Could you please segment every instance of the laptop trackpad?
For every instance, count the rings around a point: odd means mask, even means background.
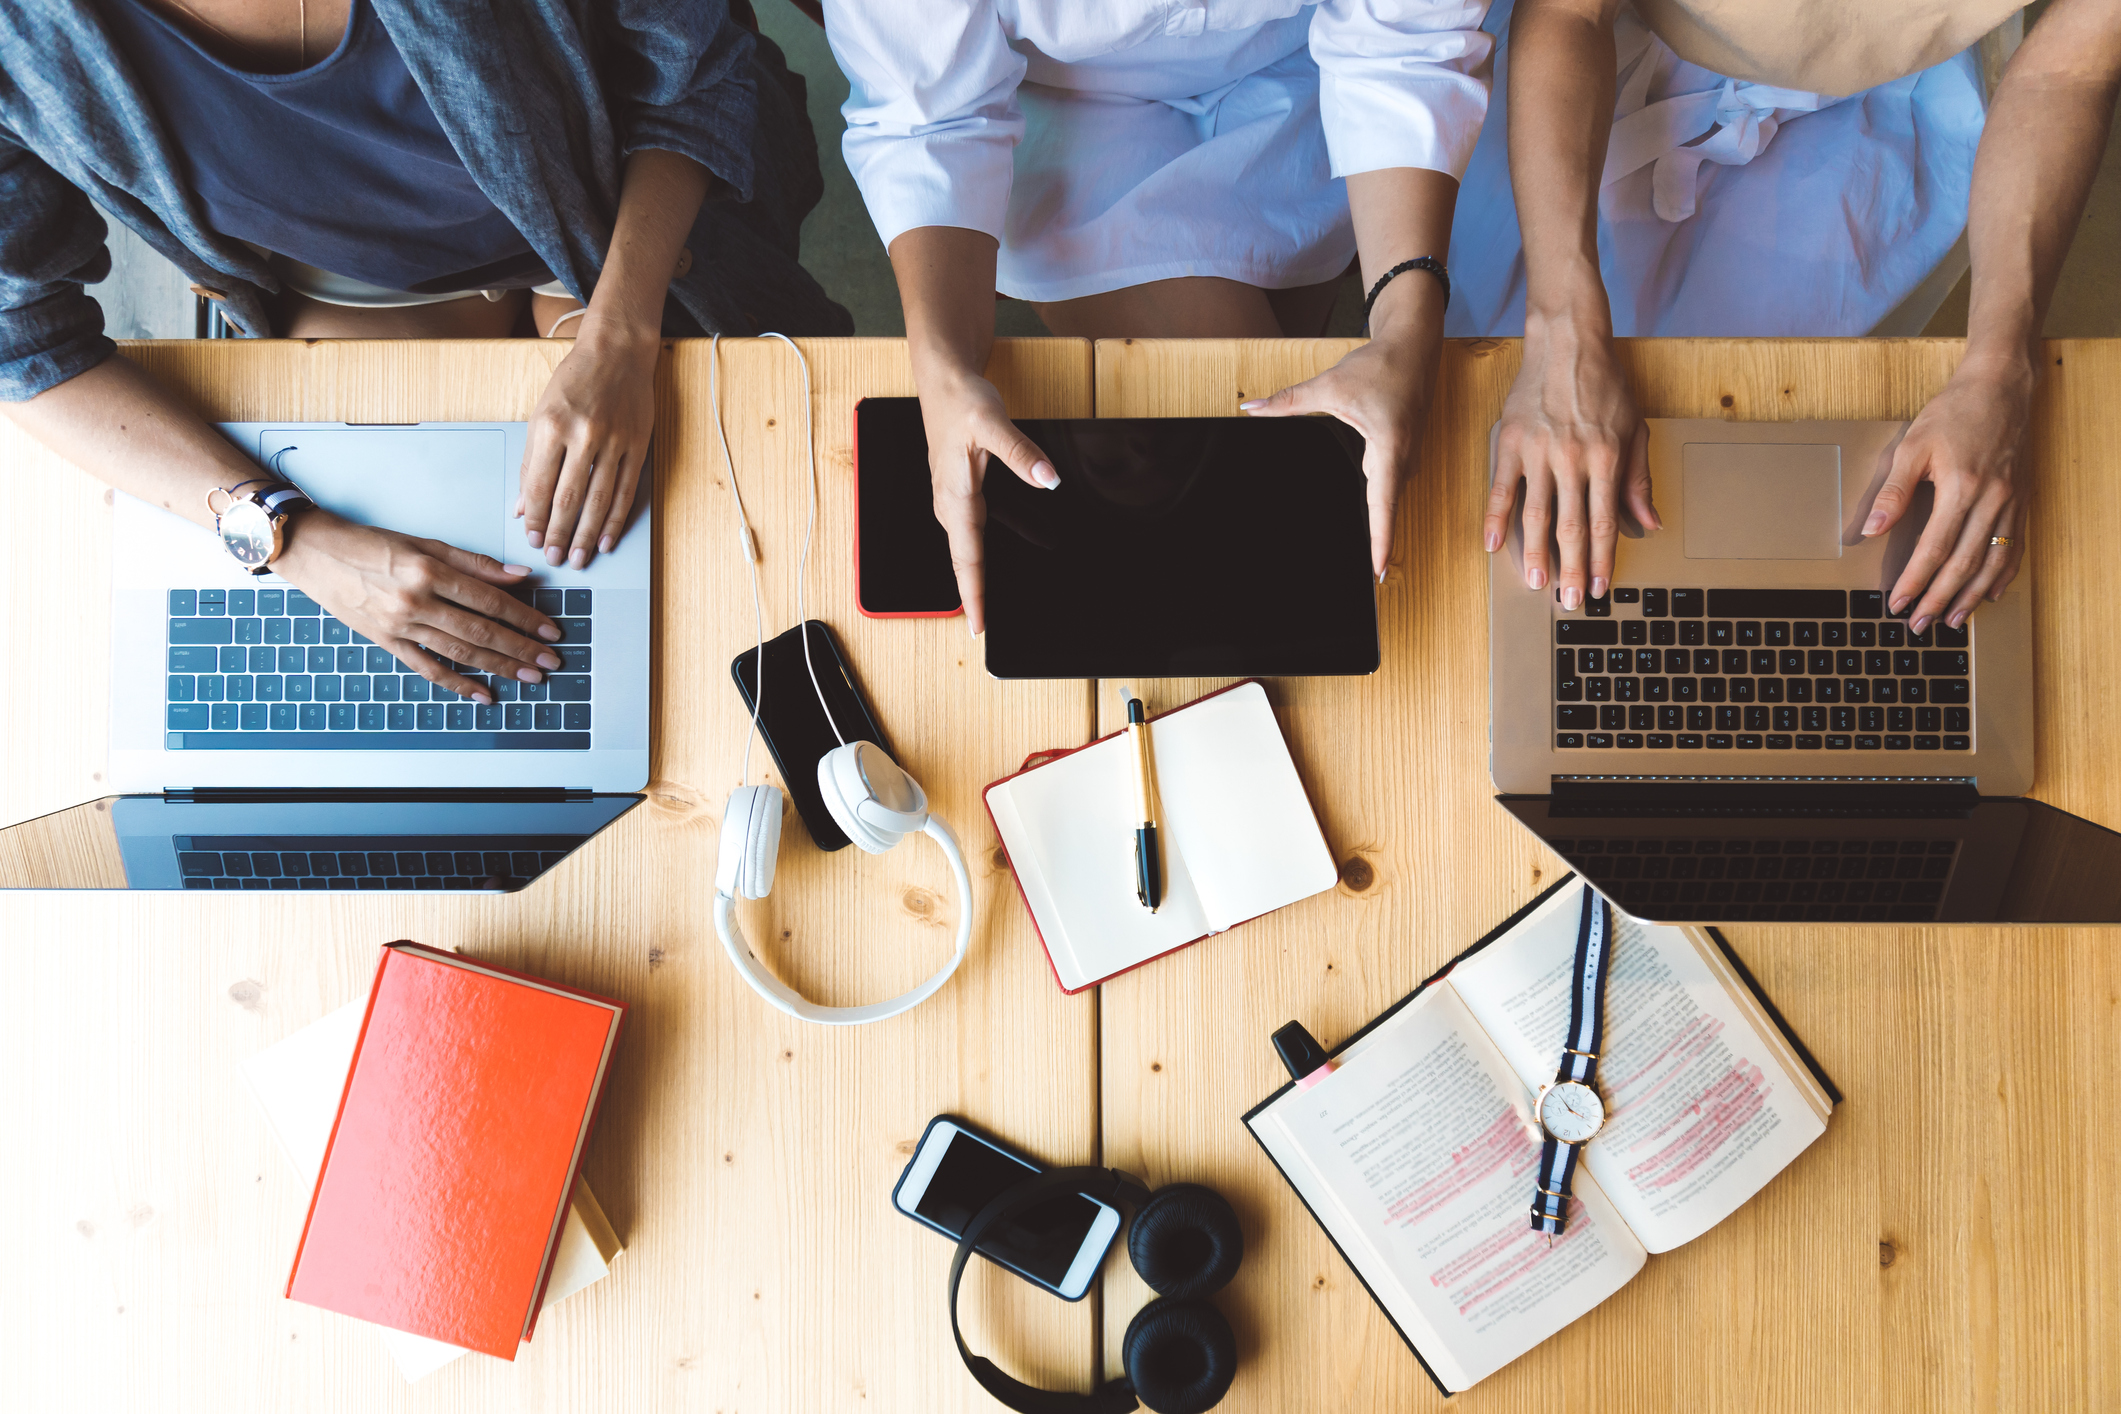
[[[1835,444],[1756,444],[1688,443],[1682,447],[1685,553],[1691,559],[1839,559],[1841,551],[1840,525],[1842,513],[1840,447]]]
[[[379,426],[313,427],[267,429],[259,434],[258,461],[270,467],[274,453],[287,449],[278,466],[320,504],[353,521],[390,528],[412,536],[438,539],[465,549],[503,559],[501,537],[506,438],[500,429],[445,429]]]

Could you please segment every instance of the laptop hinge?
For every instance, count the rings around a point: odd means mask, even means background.
[[[1609,778],[1557,778],[1552,781],[1551,814],[1559,816],[1806,818],[1961,817],[1981,801],[1975,782],[1966,778],[1872,778],[1697,779]]]
[[[586,789],[545,787],[541,788],[333,789],[274,790],[249,788],[171,788],[162,794],[168,803],[232,804],[419,803],[579,803],[595,799],[595,793]]]

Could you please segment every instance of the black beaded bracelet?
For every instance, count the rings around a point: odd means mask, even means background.
[[[1425,270],[1441,284],[1447,304],[1450,296],[1451,282],[1447,267],[1443,261],[1431,256],[1419,256],[1399,263],[1384,273],[1369,291],[1363,310],[1363,328],[1367,333],[1372,309],[1387,285],[1400,274],[1413,269]]]

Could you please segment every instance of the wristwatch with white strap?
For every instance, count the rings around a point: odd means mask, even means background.
[[[1603,1102],[1593,1085],[1602,1044],[1603,1008],[1612,929],[1610,905],[1586,885],[1583,892],[1575,958],[1572,1009],[1566,1043],[1554,1080],[1539,1090],[1534,1110],[1545,1134],[1531,1214],[1532,1230],[1554,1236],[1564,1232],[1573,1175],[1581,1147],[1599,1132],[1607,1118]]]

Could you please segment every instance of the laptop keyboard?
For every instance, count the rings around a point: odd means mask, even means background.
[[[484,706],[432,685],[382,648],[326,613],[299,589],[244,587],[170,590],[167,611],[166,745],[168,749],[585,750],[592,744],[592,589],[538,588],[517,595],[554,619],[564,635],[554,648],[564,665],[537,684],[482,673],[460,663],[457,670],[488,687],[496,702]]]
[[[1937,622],[1919,635],[1909,631],[1904,615],[1888,615],[1880,591],[1659,588],[1615,586],[1607,599],[1587,602],[1583,616],[1555,618],[1554,681],[1556,748],[1592,750],[1784,750],[1958,752],[1971,750],[1971,657],[1968,631]]]
[[[1625,910],[1641,909],[1660,920],[1857,922],[1934,922],[1956,861],[1957,840],[1729,840],[1653,837],[1635,839],[1556,839],[1551,846]]]
[[[501,890],[517,888],[557,863],[583,839],[569,836],[421,837],[173,837],[172,841],[185,889],[238,891]]]

